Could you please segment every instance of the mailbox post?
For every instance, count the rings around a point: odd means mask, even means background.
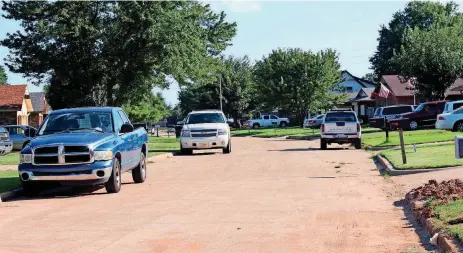
[[[407,163],[405,148],[403,134],[403,129],[407,128],[409,125],[409,120],[407,119],[401,119],[399,120],[394,120],[391,124],[398,129],[399,133],[400,142],[403,165]]]

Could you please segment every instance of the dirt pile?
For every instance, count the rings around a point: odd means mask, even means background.
[[[447,181],[443,181],[439,183],[435,180],[429,180],[429,182],[423,186],[413,189],[406,194],[405,198],[411,202],[416,201],[428,202],[423,206],[418,208],[424,218],[434,217],[433,207],[437,205],[443,204],[455,200],[459,199],[463,199],[463,182],[459,179],[452,179]]]

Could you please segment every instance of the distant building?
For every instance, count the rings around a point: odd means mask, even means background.
[[[30,114],[29,117],[29,125],[32,126],[38,127],[52,110],[50,106],[46,101],[45,92],[31,92],[30,95],[30,99],[32,104],[33,110]]]
[[[0,85],[0,125],[29,125],[29,120],[28,116],[33,110],[32,104],[30,99],[30,95],[26,85]]]

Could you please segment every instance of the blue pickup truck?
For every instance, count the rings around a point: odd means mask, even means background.
[[[24,192],[29,195],[34,195],[39,193],[42,186],[48,183],[58,183],[62,185],[104,185],[108,193],[116,193],[120,191],[122,173],[131,171],[134,183],[143,183],[146,178],[146,158],[148,150],[148,139],[147,132],[142,128],[134,129],[126,114],[121,108],[111,107],[104,107],[92,108],[80,108],[57,110],[50,113],[38,130],[36,136],[29,142],[25,146],[20,153],[19,176],[22,183]]]

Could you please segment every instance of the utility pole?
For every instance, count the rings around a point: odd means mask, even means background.
[[[219,85],[220,99],[220,110],[223,111],[222,108],[222,94],[221,79],[221,74],[219,77]]]

